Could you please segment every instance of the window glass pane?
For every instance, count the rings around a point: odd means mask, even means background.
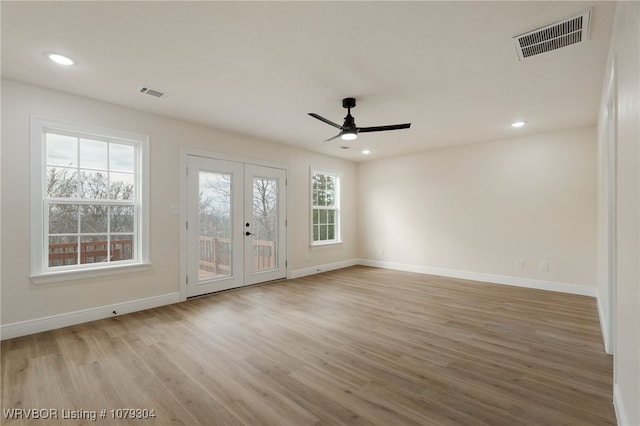
[[[313,224],[315,225],[319,223],[319,211],[318,209],[314,209],[313,212]]]
[[[110,261],[129,260],[133,259],[134,245],[133,238],[133,234],[128,235],[122,235],[112,236],[111,241]]]
[[[53,267],[77,264],[78,256],[77,250],[78,240],[77,236],[50,236],[49,240],[48,261],[49,267]]]
[[[316,201],[315,205],[318,206],[326,206],[326,198],[324,180],[324,176],[322,175],[316,175],[318,180],[317,191]]]
[[[49,204],[49,234],[77,234],[78,230],[78,205],[56,204]]]
[[[80,161],[79,166],[83,168],[107,170],[108,162],[107,149],[108,145],[107,142],[98,141],[86,139],[80,139]]]
[[[110,232],[121,233],[132,233],[134,230],[134,206],[112,206],[110,209]]]
[[[327,240],[327,227],[324,225],[320,225],[319,230],[320,228],[320,240],[322,241]]]
[[[319,239],[319,227],[318,225],[314,225],[313,228],[313,239],[314,241],[318,241]]]
[[[319,218],[319,223],[322,224],[326,224],[327,222],[327,210],[320,210],[319,213],[320,213]]]
[[[77,158],[78,153],[77,146],[78,141],[77,137],[46,133],[46,153],[47,157],[46,161],[48,165],[64,166],[69,167],[77,167],[78,163]]]
[[[335,222],[335,211],[333,210],[328,210],[327,213],[327,223],[332,224],[336,223]]]
[[[94,205],[85,205],[81,207],[80,233],[107,233],[108,213],[108,206],[96,204]]]
[[[105,262],[108,261],[108,240],[107,235],[97,235],[93,236],[81,236],[81,245],[80,264]]]
[[[328,236],[327,234],[328,240],[332,240],[335,239],[335,226],[333,225],[328,225]]]
[[[52,198],[73,198],[77,197],[78,188],[77,173],[77,169],[57,167],[47,167],[46,186],[46,196]]]
[[[108,182],[107,173],[98,171],[96,172],[81,171],[80,176],[80,194],[82,198],[93,199],[106,199],[108,194]]]
[[[109,176],[110,199],[119,200],[134,200],[134,175],[130,173],[115,173],[111,172]]]
[[[135,154],[133,146],[114,143],[109,143],[109,169],[113,171],[134,172],[134,166]]]
[[[333,191],[326,191],[325,194],[325,205],[328,206],[333,206],[335,202],[335,195]]]

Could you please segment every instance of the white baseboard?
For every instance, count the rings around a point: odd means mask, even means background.
[[[8,339],[78,324],[143,310],[179,302],[180,300],[179,292],[156,296],[134,300],[77,311],[8,324],[4,324],[0,326],[0,340]]]
[[[350,260],[342,261],[328,264],[320,265],[312,267],[299,269],[291,271],[289,278],[293,279],[329,271],[334,270],[341,269],[346,267],[353,266],[360,264],[358,259],[352,259]]]
[[[360,265],[457,278],[523,287],[562,292],[597,297],[597,291],[595,287],[538,280],[515,277],[440,268],[363,259],[351,259],[343,261],[294,270],[290,272],[289,278],[293,279],[356,265]],[[77,311],[19,322],[0,325],[0,340],[8,339],[64,327],[114,316],[113,311],[119,315],[180,302],[180,292],[175,292],[163,295],[134,300]]]
[[[613,403],[617,421],[618,426],[635,426],[630,423],[629,417],[626,412],[622,400],[620,393],[620,389],[618,384],[614,384],[613,391]]]
[[[599,317],[599,321],[603,338],[604,348],[605,346],[605,352],[610,355],[613,355],[613,349],[610,344],[608,333],[608,328],[607,324],[606,315],[601,297],[599,292],[596,287],[596,295],[597,309]]]
[[[364,259],[359,259],[358,264],[368,266],[434,275],[455,278],[466,279],[476,281],[530,288],[596,297],[597,293],[596,288],[584,285],[564,283],[493,274],[473,272],[418,265],[404,264],[374,260]]]

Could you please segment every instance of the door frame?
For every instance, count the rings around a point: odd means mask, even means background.
[[[266,167],[271,167],[285,170],[285,178],[288,183],[289,177],[289,167],[282,163],[259,160],[252,158],[236,156],[192,148],[181,148],[180,153],[180,177],[179,181],[180,189],[180,196],[179,205],[170,205],[170,215],[179,215],[180,239],[180,268],[179,285],[180,301],[187,301],[187,283],[186,279],[188,271],[187,258],[187,248],[188,242],[186,224],[188,219],[187,214],[187,160],[188,156],[197,156],[215,160],[230,161]],[[285,220],[289,223],[291,204],[289,194],[289,185],[285,185],[285,190],[283,195],[286,199]],[[290,259],[290,227],[286,226],[285,232],[286,244],[286,248],[285,253],[286,259]],[[287,280],[290,278],[290,269],[286,261],[285,271]]]
[[[616,350],[617,318],[617,275],[616,271],[617,257],[617,146],[617,119],[618,115],[617,96],[617,71],[616,60],[614,56],[610,68],[610,73],[606,95],[606,114],[604,122],[604,153],[605,159],[604,163],[605,171],[604,177],[605,181],[604,189],[605,207],[605,268],[606,298],[604,334],[605,346],[605,352],[614,356],[613,382],[615,386],[618,381],[617,365],[615,361]]]

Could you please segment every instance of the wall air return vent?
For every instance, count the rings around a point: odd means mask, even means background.
[[[140,93],[149,95],[164,100],[168,98],[169,96],[167,93],[154,89],[147,87],[141,87],[139,91]]]
[[[547,26],[513,37],[518,56],[520,60],[574,44],[582,42],[588,39],[589,33],[591,14],[591,9],[590,9],[581,14]]]

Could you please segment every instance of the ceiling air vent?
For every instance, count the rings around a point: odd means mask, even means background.
[[[531,56],[537,55],[587,40],[589,35],[591,13],[590,9],[581,14],[546,26],[524,34],[513,37],[519,59],[522,60]]]
[[[147,87],[141,87],[139,91],[140,93],[149,95],[163,100],[167,99],[169,95],[167,93],[154,89]]]

